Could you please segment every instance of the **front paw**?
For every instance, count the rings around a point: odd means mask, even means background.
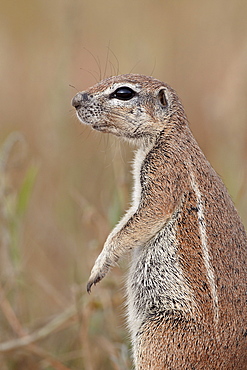
[[[100,272],[96,274],[91,274],[91,275],[88,281],[87,286],[87,292],[90,293],[91,291],[92,284],[93,285],[95,285],[102,280],[106,273],[100,273]]]
[[[109,270],[111,266],[111,261],[106,257],[102,254],[100,254],[96,261],[94,266],[91,272],[91,274],[87,284],[87,292],[90,293],[92,285],[95,285],[102,280]]]

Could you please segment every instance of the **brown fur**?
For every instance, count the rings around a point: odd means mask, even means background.
[[[107,239],[103,250],[96,261],[88,283],[88,290],[103,278],[111,266],[126,252],[133,249],[133,255],[127,285],[129,327],[131,331],[135,365],[135,369],[223,369],[247,369],[247,240],[245,231],[237,212],[223,183],[204,156],[190,131],[184,110],[174,90],[167,85],[150,77],[135,75],[124,75],[106,79],[88,90],[75,96],[72,103],[76,108],[79,119],[97,130],[114,134],[135,143],[138,148],[134,164],[134,176],[135,182],[132,206]],[[116,93],[123,86],[134,91],[133,97],[123,101]]]

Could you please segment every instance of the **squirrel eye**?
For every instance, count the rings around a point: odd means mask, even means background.
[[[168,105],[165,93],[165,89],[161,89],[158,94],[158,98],[162,106],[166,107]]]
[[[115,98],[120,100],[124,100],[126,101],[131,99],[137,94],[131,88],[127,87],[121,87],[117,89],[110,95],[110,98]]]

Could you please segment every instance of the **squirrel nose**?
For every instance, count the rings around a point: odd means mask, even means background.
[[[72,106],[76,108],[77,109],[81,106],[83,102],[87,102],[88,100],[88,95],[87,93],[83,93],[79,92],[81,93],[77,93],[74,97],[71,102]]]

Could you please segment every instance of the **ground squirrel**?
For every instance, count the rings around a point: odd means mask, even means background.
[[[134,173],[134,184],[132,206],[110,234],[92,270],[87,289],[101,280],[121,256],[131,250],[132,258],[127,281],[128,323],[132,340],[135,369],[141,370],[182,369],[226,370],[247,369],[247,239],[243,225],[224,185],[201,151],[189,128],[184,109],[175,91],[166,84],[154,78],[141,75],[130,74],[107,78],[86,91],[77,93],[72,102],[80,121],[101,132],[113,134],[134,143],[137,148],[133,167]]]

